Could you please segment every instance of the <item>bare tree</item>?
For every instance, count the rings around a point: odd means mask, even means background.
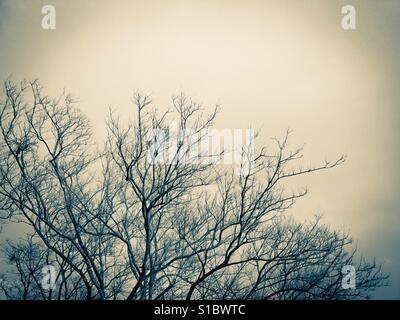
[[[367,298],[370,291],[386,283],[387,276],[381,272],[380,266],[357,257],[347,234],[332,231],[315,220],[309,224],[299,224],[285,217],[283,213],[308,192],[287,193],[285,187],[291,178],[334,167],[343,163],[344,157],[315,167],[305,168],[295,165],[302,155],[302,149],[288,150],[289,131],[282,140],[275,139],[276,147],[272,154],[263,148],[254,152],[250,146],[242,147],[239,170],[222,166],[218,163],[224,152],[199,152],[199,146],[208,139],[218,108],[208,116],[204,116],[202,107],[182,94],[172,99],[172,109],[160,114],[154,108],[150,96],[138,94],[134,96],[135,121],[125,124],[111,111],[107,121],[108,135],[104,148],[100,151],[95,144],[88,120],[75,108],[73,97],[64,93],[58,100],[44,96],[38,81],[23,82],[18,86],[10,81],[6,81],[0,107],[0,213],[3,221],[28,225],[33,235],[27,241],[17,245],[9,242],[5,255],[20,277],[19,291],[12,293],[10,289],[10,275],[5,275],[1,287],[8,298],[63,299],[302,299],[340,299]],[[50,263],[57,269],[57,289],[47,293],[39,286],[39,268]],[[357,281],[355,289],[345,290],[342,286],[342,268],[347,264],[356,268]],[[171,130],[171,121],[176,121],[177,131]]]
[[[3,292],[8,299],[21,299],[25,300],[30,299],[35,299],[40,296],[44,299],[46,299],[46,294],[43,290],[40,284],[42,266],[46,265],[47,255],[47,251],[40,247],[41,246],[32,242],[32,237],[28,237],[25,243],[21,242],[16,244],[10,241],[7,242],[3,249],[3,253],[6,258],[8,263],[15,266],[15,270],[11,270],[4,274],[3,275],[0,287]]]

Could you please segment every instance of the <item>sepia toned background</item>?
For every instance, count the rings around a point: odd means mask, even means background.
[[[14,80],[39,78],[48,93],[55,95],[66,89],[79,99],[79,106],[92,122],[99,144],[105,136],[104,120],[109,106],[114,107],[120,115],[132,115],[132,94],[136,89],[149,93],[160,108],[168,105],[171,96],[182,91],[211,109],[217,102],[222,105],[216,128],[254,128],[262,130],[256,145],[270,145],[271,137],[284,135],[287,128],[293,129],[292,147],[305,143],[304,166],[347,154],[347,163],[335,169],[297,180],[298,186],[307,185],[310,190],[309,196],[301,200],[290,213],[299,219],[308,219],[317,214],[323,214],[323,221],[333,227],[350,231],[362,253],[384,263],[384,270],[391,273],[392,287],[378,289],[374,298],[400,298],[400,232],[399,164],[400,149],[398,139],[400,120],[400,41],[397,34],[400,29],[400,2],[396,0],[330,1],[306,0],[254,1],[180,1],[30,0],[0,0],[0,81],[10,77]],[[47,4],[55,5],[57,15],[57,30],[42,30],[41,25],[41,7]],[[355,6],[357,13],[357,30],[341,29],[341,7],[347,4]],[[10,237],[16,233],[6,226],[0,238]]]

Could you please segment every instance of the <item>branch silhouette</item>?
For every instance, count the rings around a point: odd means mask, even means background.
[[[106,123],[108,135],[104,147],[100,148],[95,144],[89,122],[75,106],[75,100],[65,92],[57,100],[44,95],[40,83],[36,80],[18,85],[8,80],[4,84],[4,93],[0,100],[0,213],[3,223],[20,223],[28,227],[26,239],[7,243],[3,252],[11,268],[1,275],[0,288],[8,299],[299,299],[350,299],[367,298],[372,290],[385,284],[388,276],[381,271],[381,265],[358,256],[347,233],[332,231],[317,218],[307,223],[297,223],[283,214],[308,191],[288,192],[285,187],[292,178],[336,167],[345,161],[345,157],[313,167],[303,168],[299,165],[303,148],[292,151],[288,148],[289,131],[282,139],[274,139],[275,147],[268,154],[265,148],[253,152],[248,144],[242,148],[239,172],[219,164],[223,151],[212,154],[193,154],[197,146],[206,140],[219,110],[218,105],[211,114],[205,115],[201,106],[182,94],[172,99],[172,108],[164,113],[157,112],[149,96],[137,92],[133,100],[136,115],[134,121],[126,124],[111,110]],[[41,268],[51,264],[56,270],[56,289],[44,290],[41,286]],[[356,288],[349,290],[342,287],[342,266],[353,265],[356,271]],[[173,116],[177,121],[177,128],[185,134],[171,132],[170,126]],[[168,161],[153,161],[168,154]],[[153,132],[165,133],[161,137]]]

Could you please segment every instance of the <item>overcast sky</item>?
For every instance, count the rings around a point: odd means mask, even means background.
[[[360,249],[368,257],[376,257],[391,274],[392,287],[380,289],[376,298],[400,298],[400,249],[399,175],[400,75],[400,42],[398,34],[400,27],[400,2],[396,0],[330,1],[309,0],[251,1],[192,1],[110,1],[0,0],[0,80],[10,76],[15,80],[39,78],[49,94],[58,94],[65,88],[79,98],[81,108],[93,123],[97,138],[101,142],[105,134],[104,119],[109,106],[113,106],[120,114],[132,114],[131,96],[135,89],[151,93],[157,105],[166,105],[171,95],[184,91],[206,106],[221,103],[222,109],[216,128],[252,128],[262,129],[257,145],[270,145],[270,137],[283,135],[289,126],[293,131],[293,146],[306,143],[304,165],[313,164],[345,154],[349,157],[343,166],[295,182],[309,187],[310,195],[298,203],[291,213],[301,220],[322,212],[324,223],[350,231]],[[353,4],[357,13],[357,30],[343,30],[341,26],[341,7],[347,4]],[[57,18],[55,30],[43,30],[41,26],[41,7],[47,4],[55,5]]]

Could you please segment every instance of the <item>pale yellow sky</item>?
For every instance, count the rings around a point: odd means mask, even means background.
[[[331,1],[304,0],[264,1],[156,1],[0,0],[0,78],[4,79],[11,74],[14,80],[38,78],[52,95],[65,88],[79,98],[81,107],[95,125],[96,135],[100,141],[104,135],[104,118],[110,104],[121,114],[131,113],[131,97],[134,90],[149,92],[160,106],[166,105],[171,95],[183,91],[206,105],[222,104],[222,111],[217,122],[217,128],[258,128],[262,130],[257,145],[270,143],[269,137],[282,135],[289,126],[293,131],[293,145],[306,143],[304,164],[315,163],[347,153],[348,160],[342,167],[298,181],[299,185],[308,184],[311,194],[297,204],[292,214],[305,219],[316,213],[324,213],[324,221],[334,226],[349,229],[363,251],[384,261],[392,276],[393,288],[381,290],[381,295],[400,298],[400,254],[396,244],[400,241],[399,182],[398,158],[400,149],[397,142],[399,122],[400,44],[397,33],[400,28],[400,2],[395,0]],[[357,30],[346,31],[341,28],[341,7],[346,4],[355,5],[357,12]],[[41,7],[45,4],[55,5],[57,12],[57,29],[50,31],[41,29]]]

